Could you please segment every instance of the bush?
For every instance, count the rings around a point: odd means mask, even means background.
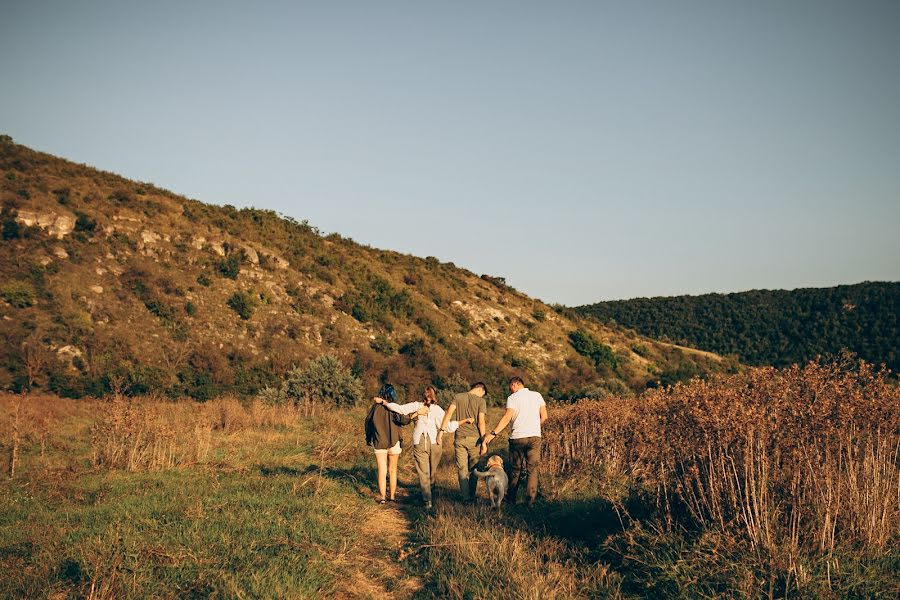
[[[2,239],[7,240],[14,239],[20,237],[20,228],[19,224],[14,218],[10,217],[3,221],[2,232]]]
[[[255,302],[252,295],[246,292],[236,291],[232,295],[227,301],[227,305],[235,311],[239,315],[242,320],[249,320],[251,317],[255,306]]]
[[[96,221],[90,218],[87,214],[77,211],[76,212],[77,218],[75,224],[75,232],[84,232],[88,234],[93,234],[97,225]]]
[[[396,352],[397,347],[390,338],[382,334],[378,334],[375,339],[370,341],[370,347],[375,351],[385,356],[391,356]]]
[[[614,370],[618,367],[618,359],[610,346],[598,341],[582,328],[573,332],[569,335],[570,343],[576,352],[592,360],[598,370],[606,366]]]
[[[650,355],[650,350],[646,345],[642,344],[634,344],[631,349],[634,353],[639,356],[647,359]]]
[[[13,281],[3,285],[0,289],[0,296],[11,305],[17,308],[26,308],[34,305],[36,298],[35,290],[30,284],[18,281]]]
[[[296,405],[303,403],[310,404],[342,406],[353,406],[364,396],[361,381],[333,355],[327,354],[310,361],[305,368],[294,367],[277,391],[267,387],[259,397],[264,401],[271,404],[292,402]]]
[[[244,262],[244,255],[243,250],[239,252],[231,253],[225,258],[217,263],[216,267],[219,274],[224,277],[229,279],[236,280],[239,273],[241,264]]]
[[[392,328],[391,317],[411,318],[415,311],[411,296],[406,290],[397,291],[385,280],[375,275],[367,274],[365,278],[358,282],[354,290],[345,292],[338,300],[336,307],[352,316],[361,323],[375,322],[388,329]]]

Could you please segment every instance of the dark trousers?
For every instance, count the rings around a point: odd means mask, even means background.
[[[528,501],[533,502],[536,498],[538,483],[538,469],[540,461],[542,437],[529,437],[527,438],[510,439],[509,444],[510,474],[510,502],[515,502],[520,482],[524,472],[527,476],[526,492]]]

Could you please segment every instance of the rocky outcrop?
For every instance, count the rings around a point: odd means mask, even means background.
[[[157,242],[161,239],[160,235],[148,229],[144,229],[141,233],[141,239],[144,244],[152,244]]]
[[[215,253],[220,256],[225,257],[226,253],[222,240],[209,240],[209,248]]]
[[[283,270],[289,268],[290,264],[287,260],[278,256],[268,255],[268,260],[273,264],[276,269]]]
[[[259,265],[259,258],[258,254],[255,249],[248,245],[241,245],[241,249],[242,249],[246,258],[251,264],[255,265]]]
[[[21,210],[17,213],[16,220],[28,227],[36,226],[46,231],[51,235],[61,239],[70,234],[74,229],[76,221],[75,217],[69,214],[52,212],[43,213],[39,213],[35,211]]]

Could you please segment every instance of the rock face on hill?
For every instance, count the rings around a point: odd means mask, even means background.
[[[16,145],[6,137],[0,143],[0,196],[2,211],[0,310],[0,387],[13,390],[36,387],[67,395],[100,394],[115,389],[136,393],[155,392],[204,398],[224,392],[249,394],[313,357],[332,352],[353,369],[370,389],[386,378],[415,390],[429,382],[444,386],[478,379],[488,381],[496,397],[504,396],[501,381],[520,373],[534,386],[558,397],[601,394],[605,390],[641,389],[669,373],[691,374],[734,367],[713,356],[658,342],[551,307],[507,287],[502,278],[477,275],[432,257],[422,258],[371,248],[335,234],[323,236],[314,226],[264,210],[210,205]]]

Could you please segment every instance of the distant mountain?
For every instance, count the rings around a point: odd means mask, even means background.
[[[371,391],[383,378],[418,390],[428,382],[457,387],[475,379],[488,381],[494,398],[505,397],[505,378],[521,373],[530,384],[558,397],[604,394],[736,367],[716,356],[651,340],[592,321],[566,315],[507,286],[502,278],[475,274],[432,257],[421,258],[364,246],[336,234],[324,236],[313,226],[264,210],[204,204],[155,187],[28,149],[0,135],[0,227],[0,389],[19,390],[34,387],[72,396],[101,394],[113,390],[206,398],[222,393],[251,394],[313,357],[332,352],[357,374]]]
[[[592,317],[605,324],[617,323],[650,337],[666,339],[724,355],[737,355],[741,361],[753,365],[784,365],[802,363],[824,354],[837,354],[845,348],[876,364],[886,363],[895,373],[900,367],[900,282],[867,282],[828,288],[795,289],[791,291],[763,290],[726,294],[647,298],[597,303],[573,309],[578,314]]]

